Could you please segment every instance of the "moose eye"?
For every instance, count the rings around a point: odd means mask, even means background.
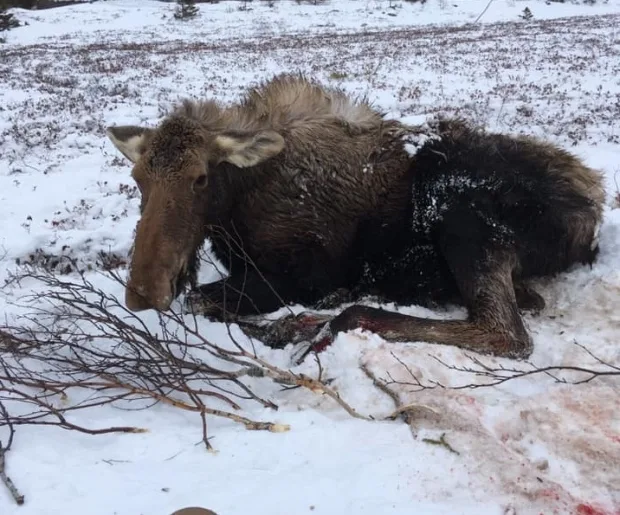
[[[205,188],[207,184],[207,176],[206,174],[202,174],[195,179],[193,185],[193,191],[197,191],[201,190]]]

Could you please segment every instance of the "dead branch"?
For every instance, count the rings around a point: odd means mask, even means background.
[[[81,426],[71,418],[74,413],[103,405],[112,405],[120,409],[145,409],[157,403],[196,413],[200,416],[204,446],[211,449],[207,431],[207,416],[225,417],[251,430],[287,431],[288,425],[265,421],[255,421],[234,412],[243,409],[248,402],[277,410],[276,404],[255,394],[249,381],[255,378],[266,378],[283,385],[304,388],[331,398],[353,417],[365,419],[322,380],[320,365],[318,379],[278,368],[259,357],[250,338],[242,342],[234,335],[230,324],[226,324],[231,344],[219,345],[210,340],[201,328],[197,316],[173,311],[158,314],[158,324],[152,328],[113,296],[98,288],[81,272],[76,281],[66,276],[61,278],[48,271],[25,267],[18,280],[34,280],[46,289],[45,293],[27,296],[22,301],[29,313],[0,326],[0,402],[6,401],[19,406],[19,410],[7,411],[0,425],[37,425],[54,426],[90,434],[113,432],[136,433],[147,429],[131,427],[92,428]],[[103,274],[125,286],[118,273],[112,270]]]
[[[551,378],[556,382],[564,384],[576,385],[588,383],[596,379],[607,377],[620,377],[620,367],[605,361],[598,357],[578,342],[574,342],[601,366],[597,368],[593,368],[571,365],[538,366],[529,362],[525,363],[527,368],[496,366],[492,366],[485,363],[478,357],[468,356],[473,365],[469,366],[457,366],[448,364],[433,355],[434,359],[451,370],[468,373],[489,380],[482,383],[475,383],[453,386],[449,389],[472,389],[499,385],[509,381],[536,375],[545,375]],[[558,374],[576,373],[581,379],[570,380]]]
[[[10,449],[13,442],[15,432],[14,425],[10,422],[1,425],[6,425],[8,428],[9,434],[6,445],[0,440],[0,478],[7,488],[18,505],[24,504],[25,500],[24,495],[20,493],[9,476],[6,471],[6,454]],[[4,404],[0,400],[0,414],[3,420],[8,420],[8,413]]]
[[[18,505],[24,504],[25,500],[24,495],[20,493],[9,476],[7,475],[6,470],[6,455],[7,449],[0,444],[0,478],[7,488]]]
[[[429,406],[417,403],[413,404],[402,404],[397,393],[388,387],[390,383],[384,380],[380,379],[369,369],[367,365],[362,364],[360,368],[373,383],[373,385],[391,398],[396,408],[391,414],[385,417],[385,420],[395,420],[399,415],[408,424],[412,426],[414,419],[413,417],[415,412],[422,410],[430,411],[435,414],[438,412],[433,408]]]
[[[445,433],[442,433],[439,439],[423,438],[422,441],[429,444],[434,445],[441,446],[445,448],[452,453],[459,455],[461,453],[457,451],[445,440]]]
[[[466,366],[459,366],[450,364],[433,355],[429,355],[445,367],[456,372],[471,374],[477,377],[487,379],[481,383],[469,382],[454,386],[447,386],[433,380],[422,383],[416,375],[407,364],[392,353],[393,357],[407,373],[410,379],[406,381],[397,381],[388,373],[389,380],[382,381],[382,389],[394,384],[413,388],[414,392],[439,388],[455,390],[483,388],[497,386],[507,382],[535,375],[546,375],[558,383],[573,385],[585,384],[597,379],[608,377],[620,377],[620,366],[605,361],[577,342],[573,342],[593,359],[599,366],[595,368],[571,365],[538,366],[527,361],[524,367],[491,366],[478,357],[470,355],[467,356],[472,365]],[[581,378],[570,380],[563,376],[571,373],[576,374]]]

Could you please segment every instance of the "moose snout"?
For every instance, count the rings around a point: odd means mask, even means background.
[[[137,284],[130,280],[127,285],[125,292],[125,303],[127,308],[131,311],[136,312],[151,309],[162,311],[168,310],[174,298],[174,287],[169,281],[161,280],[148,284],[143,283]]]

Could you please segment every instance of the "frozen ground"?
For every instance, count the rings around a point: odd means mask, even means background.
[[[437,113],[460,114],[499,131],[542,135],[566,147],[605,173],[609,193],[599,259],[592,268],[578,267],[538,286],[548,305],[541,315],[525,317],[536,344],[531,361],[539,366],[564,365],[599,366],[575,341],[608,363],[620,365],[620,212],[615,181],[620,182],[620,1],[612,0],[592,6],[511,0],[496,0],[474,25],[487,0],[428,0],[426,5],[381,1],[335,1],[321,6],[258,2],[241,11],[242,3],[201,4],[201,17],[183,24],[171,20],[172,5],[147,0],[118,0],[43,11],[14,11],[30,25],[9,32],[0,53],[0,275],[6,279],[18,260],[53,266],[54,257],[67,253],[85,266],[99,268],[98,253],[105,252],[122,264],[130,246],[140,204],[126,164],[104,136],[105,125],[129,123],[154,124],[176,100],[187,95],[234,100],[248,84],[282,71],[302,71],[354,93],[366,94],[390,116],[418,120]],[[282,391],[258,380],[254,386],[281,408],[276,412],[247,404],[246,416],[290,424],[289,433],[250,432],[225,419],[209,418],[209,432],[218,454],[206,453],[200,441],[200,420],[193,414],[159,404],[142,412],[106,407],[75,413],[73,421],[93,427],[128,425],[149,428],[146,434],[88,436],[52,428],[20,427],[8,460],[8,472],[28,499],[18,508],[4,489],[0,488],[0,514],[166,515],[185,505],[202,505],[225,515],[256,513],[280,514],[620,514],[620,394],[617,376],[577,386],[559,384],[541,374],[487,388],[450,390],[391,384],[400,403],[420,405],[411,422],[366,422],[352,419],[331,400],[302,390]],[[359,367],[364,364],[376,377],[457,386],[486,380],[448,367],[474,366],[465,352],[421,343],[387,344],[370,333],[342,334],[320,359],[333,388],[361,413],[379,418],[394,410],[393,400],[375,387]],[[274,351],[258,347],[261,355],[281,367],[316,375],[313,361],[294,368],[291,349]],[[10,304],[37,287],[27,283],[5,287],[0,300],[8,318],[18,310]],[[223,325],[203,322],[201,332],[223,343],[228,337]],[[120,287],[92,273],[95,283],[122,299]],[[459,310],[431,313],[414,306],[401,311],[434,316],[461,316]],[[528,368],[525,364],[483,357],[485,365]],[[428,442],[443,435],[458,454]],[[528,6],[535,18],[526,22],[517,17]],[[216,276],[212,268],[204,268],[203,280]]]

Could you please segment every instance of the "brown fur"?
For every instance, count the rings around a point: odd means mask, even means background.
[[[326,90],[299,77],[281,76],[251,91],[241,104],[225,107],[212,102],[185,102],[155,130],[145,129],[137,145],[140,158],[136,160],[133,175],[143,194],[143,211],[136,238],[127,297],[127,304],[133,308],[157,307],[166,310],[176,292],[169,287],[181,270],[189,266],[197,243],[219,231],[227,233],[242,232],[243,251],[253,257],[262,270],[274,272],[303,253],[316,252],[316,269],[325,268],[342,259],[350,246],[360,222],[370,211],[383,212],[389,217],[395,205],[391,197],[400,197],[400,210],[408,194],[406,186],[408,157],[398,140],[404,129],[396,122],[386,121],[364,101],[354,102],[335,90]],[[139,128],[109,128],[110,138],[126,156],[132,153],[123,146],[123,135],[139,133]],[[192,193],[192,184],[207,171],[209,185],[198,199]],[[344,191],[351,192],[346,211],[332,203]],[[303,227],[290,223],[293,216],[303,221]]]

